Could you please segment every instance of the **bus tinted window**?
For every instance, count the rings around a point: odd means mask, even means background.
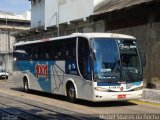
[[[17,46],[15,49],[14,53],[13,53],[17,60],[27,60],[28,58],[27,47],[25,46]]]
[[[30,44],[21,46],[16,46],[14,53],[18,60],[32,60],[36,61],[53,60],[62,60],[71,59],[75,59],[76,49],[76,38],[68,38],[70,39],[50,41],[46,42]]]
[[[53,46],[52,50],[53,54],[52,52],[52,56],[54,56],[54,59],[59,60],[71,59],[75,59],[76,47],[76,38],[72,38],[68,39],[55,41],[52,41],[52,48]]]
[[[64,42],[64,55],[65,59],[74,59],[75,58],[76,50],[76,39],[74,38],[66,40]]]
[[[62,60],[63,56],[63,41],[59,40],[58,41],[54,41],[53,43],[53,47],[52,51],[54,51],[54,56],[55,54],[54,58],[57,60]]]
[[[84,78],[88,80],[91,80],[90,64],[89,61],[90,63],[89,56],[89,44],[87,39],[85,38],[79,37],[78,40],[78,62],[80,71],[83,77]]]

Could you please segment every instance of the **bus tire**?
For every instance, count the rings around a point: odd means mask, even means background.
[[[73,84],[69,84],[67,87],[67,101],[71,102],[72,103],[76,102],[76,93],[75,88]]]
[[[29,92],[29,88],[28,81],[27,79],[24,79],[24,92]]]

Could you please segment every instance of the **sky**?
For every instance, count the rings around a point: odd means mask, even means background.
[[[0,0],[0,11],[12,12],[16,14],[21,14],[25,12],[25,11],[29,11],[30,9],[30,1],[26,0]]]

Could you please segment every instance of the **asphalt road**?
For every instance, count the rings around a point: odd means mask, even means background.
[[[113,120],[117,119],[122,120],[143,120],[141,119],[152,120],[152,119],[159,120],[160,118],[160,104],[154,104],[137,101],[112,102],[95,103],[86,101],[78,100],[76,104],[71,103],[67,102],[65,97],[61,96],[57,96],[52,94],[41,93],[43,92],[31,91],[30,93],[26,93],[20,88],[15,87],[12,82],[4,82],[0,81],[0,111],[1,115],[0,117],[6,117],[5,110],[11,109],[11,113],[12,112],[18,111],[18,113],[24,113],[17,119],[24,119],[23,116],[28,116],[24,118],[32,119],[30,118],[36,119],[33,117],[37,117],[37,119],[69,119],[100,119],[100,118],[109,120]],[[10,116],[14,118],[13,119],[17,117],[16,114],[13,115],[9,113],[6,114],[10,114]],[[38,116],[42,117],[43,118],[38,118]]]

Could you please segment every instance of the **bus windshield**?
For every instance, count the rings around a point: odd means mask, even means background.
[[[139,55],[136,43],[134,40],[121,39],[105,38],[94,38],[91,43],[91,46],[93,50],[93,61],[94,77],[95,81],[100,81],[112,83],[121,83],[121,82],[125,83],[129,83],[133,82],[142,81],[141,75],[142,73]]]

